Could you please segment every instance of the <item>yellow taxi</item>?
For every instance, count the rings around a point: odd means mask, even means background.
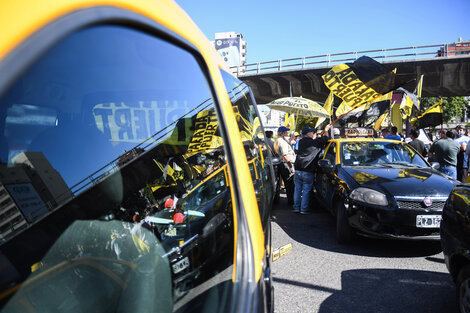
[[[330,140],[319,161],[314,183],[314,190],[316,197],[336,218],[336,237],[339,243],[351,243],[357,234],[373,237],[408,240],[440,240],[439,229],[444,204],[457,181],[438,171],[435,164],[431,165],[411,146],[401,141],[379,138],[374,138],[374,129],[358,128],[342,129],[342,138]]]
[[[254,98],[248,86],[236,78],[193,22],[174,2],[165,0],[110,0],[28,1],[2,1],[0,10],[0,131],[0,312],[270,312],[274,309],[270,267],[270,212],[275,189],[272,163]]]

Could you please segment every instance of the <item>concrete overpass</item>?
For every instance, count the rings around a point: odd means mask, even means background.
[[[321,77],[335,65],[341,63],[352,62],[357,58],[363,55],[367,55],[374,58],[391,69],[397,68],[397,73],[401,81],[411,81],[402,87],[413,92],[417,83],[417,79],[424,73],[422,97],[431,97],[470,96],[470,54],[449,55],[438,51],[446,51],[446,45],[431,45],[433,46],[412,47],[344,53],[274,61],[245,65],[243,74],[240,69],[231,69],[239,72],[238,78],[248,84],[252,89],[258,104],[265,104],[275,99],[290,96],[302,96],[317,101],[324,102],[330,90],[325,86]],[[402,52],[406,49],[412,49],[412,53]],[[399,54],[390,54],[400,49]],[[317,61],[320,57],[325,59]],[[436,56],[429,58],[431,54]],[[470,48],[466,51],[470,52]]]

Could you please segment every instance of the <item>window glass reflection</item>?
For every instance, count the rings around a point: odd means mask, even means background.
[[[266,140],[258,111],[249,87],[244,83],[239,80],[228,73],[221,71],[236,116],[251,174],[254,185],[260,211],[264,226],[266,228],[272,202],[274,190],[274,172],[271,161],[271,157],[267,147]]]
[[[0,305],[5,312],[22,311],[25,305],[45,312],[54,307],[67,312],[100,311],[144,312],[201,311],[213,294],[224,295],[214,308],[222,313],[229,304],[234,244],[233,216],[224,146],[209,85],[195,58],[185,50],[148,34],[118,26],[97,26],[76,33],[66,38],[42,57],[0,99],[1,141],[0,160]]]

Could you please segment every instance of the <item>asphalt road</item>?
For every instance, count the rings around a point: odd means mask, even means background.
[[[290,243],[293,249],[272,263],[272,270],[275,292],[275,313],[303,312],[341,313],[364,312],[376,313],[381,312],[434,312],[438,313],[458,312],[455,296],[455,287],[445,265],[439,242],[419,241],[402,241],[382,240],[359,237],[351,245],[340,245],[335,240],[335,219],[322,208],[315,209],[309,216],[291,212],[285,196],[281,194],[281,201],[273,208],[272,221],[272,238],[273,250]]]

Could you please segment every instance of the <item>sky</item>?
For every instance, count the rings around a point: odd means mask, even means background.
[[[209,40],[213,40],[215,32],[240,32],[247,43],[247,64],[252,63],[335,53],[452,43],[459,40],[470,41],[470,0],[377,0],[373,1],[359,0],[292,0],[288,1],[268,0],[241,0],[235,1],[213,0],[176,0],[199,27]]]

